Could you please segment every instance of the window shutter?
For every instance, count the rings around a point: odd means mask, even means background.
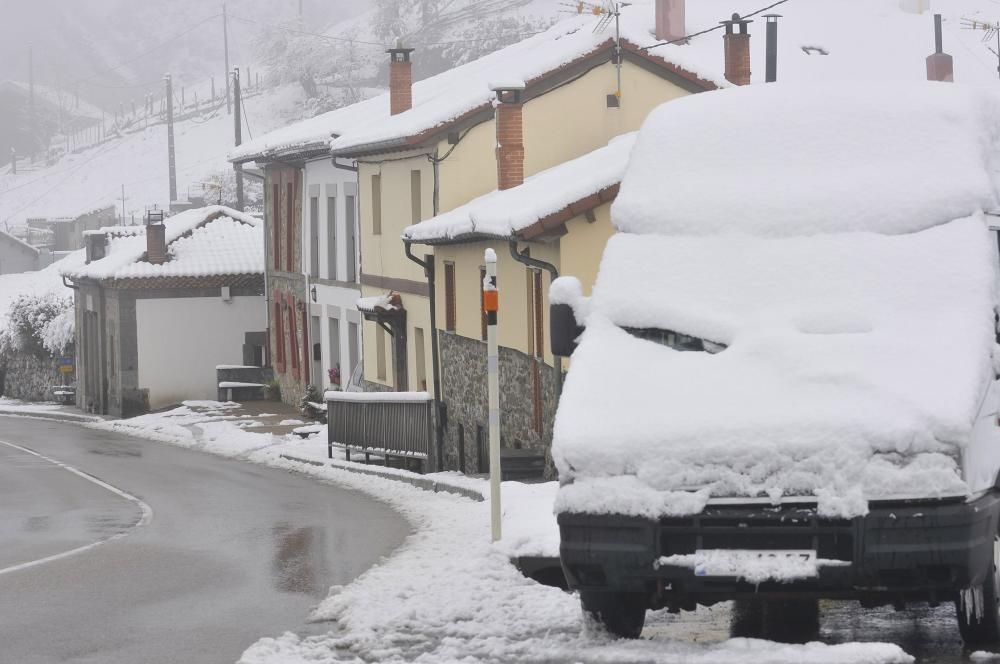
[[[456,330],[457,317],[456,300],[455,267],[453,263],[445,263],[446,316],[446,331],[453,332]]]
[[[273,256],[273,266],[276,271],[280,271],[281,267],[281,203],[280,198],[281,190],[279,182],[272,184],[272,217],[271,222],[273,229],[273,244],[272,248]]]

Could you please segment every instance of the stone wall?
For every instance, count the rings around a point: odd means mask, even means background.
[[[439,330],[442,392],[447,414],[444,441],[445,467],[467,473],[478,473],[487,467],[482,448],[488,440],[487,357],[486,343]],[[499,347],[500,410],[501,414],[501,447],[534,450],[544,454],[546,461],[546,477],[552,478],[555,474],[551,459],[552,429],[556,407],[556,373],[554,368],[515,350]],[[539,433],[534,427],[533,390],[533,373],[536,367],[540,370],[542,402],[542,429]]]
[[[53,399],[51,387],[72,382],[72,374],[68,378],[59,372],[55,359],[50,357],[42,358],[27,353],[23,353],[0,359],[0,396],[28,401],[49,401]]]

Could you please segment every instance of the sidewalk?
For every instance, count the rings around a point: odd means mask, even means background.
[[[63,421],[86,422],[97,422],[104,421],[103,417],[85,413],[76,407],[54,403],[32,403],[0,397],[0,415],[7,416],[36,417]]]

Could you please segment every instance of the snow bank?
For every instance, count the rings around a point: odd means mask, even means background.
[[[703,487],[712,495],[757,496],[774,492],[817,497],[822,514],[846,517],[865,513],[868,499],[918,493],[925,496],[968,494],[957,463],[991,379],[996,248],[981,214],[917,233],[893,236],[859,233],[773,239],[734,234],[711,237],[677,237],[619,234],[609,241],[594,290],[587,327],[569,373],[555,424],[553,457],[565,482],[556,506],[559,511],[621,512],[646,516],[698,512],[707,496],[686,491]],[[666,329],[729,346],[720,353],[683,352],[633,336],[622,328]]]
[[[902,233],[920,230],[996,206],[995,169],[1000,109],[1000,94],[982,89],[926,82],[918,84],[767,85],[695,95],[660,106],[645,120],[612,214],[618,228],[626,232],[704,235],[737,230],[755,235],[780,236],[864,230],[887,233]]]
[[[636,135],[631,133],[613,139],[607,146],[539,173],[526,179],[522,185],[507,190],[491,192],[455,209],[404,229],[403,238],[414,241],[440,241],[472,235],[507,238],[552,214],[559,212],[568,206],[621,182]]]
[[[196,277],[232,274],[262,274],[264,270],[264,242],[262,224],[260,219],[223,206],[209,206],[180,213],[164,220],[169,259],[166,263],[155,265],[141,260],[146,253],[147,245],[144,227],[127,227],[125,231],[115,228],[106,229],[108,244],[105,257],[85,265],[75,265],[61,270],[62,274],[73,279],[110,279],[187,276]]]

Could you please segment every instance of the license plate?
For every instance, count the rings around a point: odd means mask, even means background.
[[[753,550],[730,549],[726,550],[696,550],[694,558],[694,575],[707,577],[720,576],[758,576],[762,574],[770,578],[791,577],[810,576],[809,571],[815,573],[817,558],[815,550]]]

